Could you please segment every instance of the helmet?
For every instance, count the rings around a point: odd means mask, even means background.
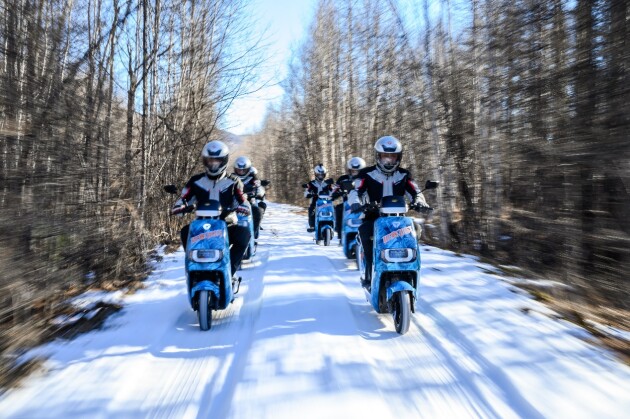
[[[399,140],[392,136],[384,136],[377,140],[374,146],[375,150],[375,158],[377,167],[384,173],[393,173],[398,167],[402,158],[402,145]]]
[[[354,157],[349,160],[347,164],[347,168],[348,174],[352,177],[356,177],[361,169],[365,168],[366,164],[365,160],[359,157]]]
[[[253,176],[257,175],[258,172],[256,168],[252,166],[250,170],[250,174],[255,175]]]
[[[222,141],[214,140],[205,145],[202,151],[202,159],[207,175],[211,177],[217,177],[224,173],[229,159],[229,149]]]
[[[234,170],[236,175],[240,177],[246,176],[252,172],[252,164],[249,158],[245,157],[246,156],[241,156],[236,159],[234,163]]]
[[[325,167],[320,163],[314,167],[314,172],[316,179],[321,180],[323,180],[325,177],[327,172]]]

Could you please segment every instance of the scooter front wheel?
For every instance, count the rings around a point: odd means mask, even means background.
[[[324,232],[324,245],[327,246],[329,245],[332,238],[332,229],[328,228],[326,228]]]
[[[392,313],[395,326],[396,332],[402,335],[406,333],[409,329],[411,313],[410,298],[410,293],[406,291],[395,292],[392,298]]]
[[[199,292],[199,301],[198,316],[200,328],[202,331],[206,331],[211,328],[212,320],[212,311],[210,308],[210,295],[208,290],[203,290]]]

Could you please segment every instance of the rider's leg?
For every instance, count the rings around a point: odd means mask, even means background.
[[[313,231],[315,222],[315,211],[316,201],[315,203],[314,199],[309,207],[308,213],[309,219],[309,231]]]
[[[251,208],[252,212],[254,227],[254,235],[255,239],[257,239],[259,234],[260,223],[261,219],[261,211],[259,207],[253,204]]]
[[[229,226],[228,227],[228,234],[229,242],[231,246],[230,251],[231,272],[233,276],[238,269],[249,244],[250,236],[251,236],[249,228],[234,224]]]
[[[335,206],[336,221],[336,225],[337,235],[338,237],[342,237],[341,236],[343,217],[343,208],[344,204],[343,202]]]
[[[371,275],[373,259],[373,240],[374,224],[374,220],[369,220],[363,222],[359,228],[359,232],[364,253],[365,257],[365,276],[364,280],[368,282],[371,281]]]
[[[186,250],[188,234],[189,234],[190,224],[186,224],[180,231],[180,236],[184,250],[185,251]]]

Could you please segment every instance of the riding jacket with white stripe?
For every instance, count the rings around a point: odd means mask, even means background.
[[[359,203],[360,204],[364,202],[364,196],[366,192],[370,202],[380,202],[384,196],[404,196],[409,193],[411,203],[421,203],[426,204],[425,198],[415,182],[414,182],[410,172],[405,169],[399,168],[391,174],[386,174],[382,172],[374,165],[361,170],[354,181],[355,188],[349,192],[348,199],[349,204]]]
[[[237,206],[244,206],[251,207],[243,192],[243,185],[238,176],[222,174],[215,179],[212,179],[203,172],[192,177],[184,187],[180,196],[173,208],[173,213],[178,213],[185,200],[189,206],[196,203],[205,203],[211,200],[218,200],[223,209],[228,209],[235,210]]]

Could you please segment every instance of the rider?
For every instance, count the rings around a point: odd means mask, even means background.
[[[193,203],[203,204],[210,200],[218,200],[222,208],[231,210],[223,213],[221,217],[228,225],[228,235],[230,246],[231,271],[234,276],[240,264],[250,240],[250,232],[247,227],[239,226],[234,211],[247,215],[251,212],[250,205],[243,192],[243,184],[236,175],[227,175],[226,170],[229,157],[229,149],[222,141],[214,140],[206,144],[202,150],[202,161],[206,172],[194,175],[186,184],[178,200],[172,209],[170,214],[181,214],[191,211]],[[181,238],[185,251],[190,226],[188,223],[181,230]]]
[[[256,240],[259,235],[260,222],[264,213],[264,209],[261,202],[255,206],[253,200],[262,200],[264,196],[264,189],[261,185],[261,181],[258,179],[256,169],[252,165],[251,161],[248,157],[242,156],[236,159],[234,163],[234,174],[239,177],[243,184],[244,192],[250,201],[254,225],[254,236]]]
[[[314,232],[315,210],[316,203],[319,194],[331,194],[333,191],[333,187],[334,181],[330,178],[326,179],[327,172],[325,167],[320,163],[313,168],[315,178],[306,184],[304,194],[305,198],[310,198],[311,202],[309,208],[309,225],[308,232]]]
[[[258,193],[260,197],[258,199],[258,205],[261,210],[261,220],[267,207],[267,203],[263,201],[265,200],[266,191],[264,187],[260,186],[258,190]],[[254,167],[252,165],[251,172],[250,172],[253,176],[257,177],[258,173],[258,170]]]
[[[341,236],[343,217],[343,210],[344,204],[347,200],[347,194],[343,187],[343,182],[349,181],[352,182],[357,176],[360,171],[366,167],[366,161],[360,157],[353,157],[347,161],[347,173],[338,178],[335,186],[339,194],[343,196],[343,201],[339,204],[335,205],[336,223],[337,235],[341,240]]]
[[[410,172],[399,167],[402,157],[402,145],[399,140],[392,136],[385,136],[378,139],[374,145],[376,165],[368,167],[360,171],[355,182],[355,189],[350,191],[348,198],[352,211],[360,211],[362,201],[367,193],[368,202],[379,203],[384,196],[404,196],[407,192],[411,198],[411,207],[417,210],[429,207],[422,193],[414,181]],[[374,222],[379,216],[377,211],[367,211],[363,222],[359,228],[359,233],[366,261],[364,283],[370,284],[373,258],[373,240]]]

